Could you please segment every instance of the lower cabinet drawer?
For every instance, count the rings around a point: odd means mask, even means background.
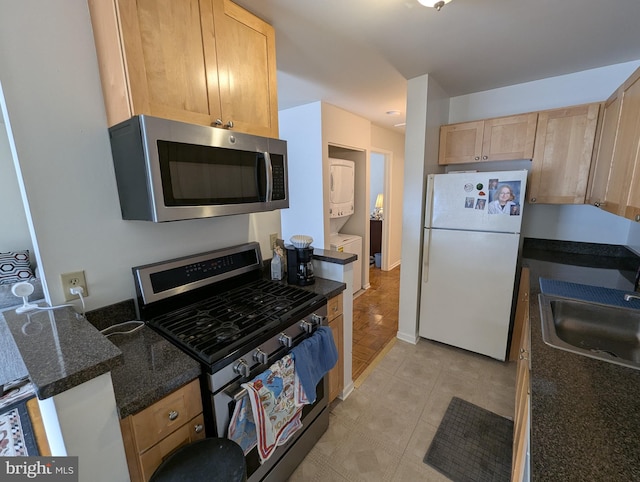
[[[131,417],[131,423],[138,452],[142,453],[184,424],[203,411],[201,400],[199,381],[197,379],[182,387],[157,402]]]
[[[148,481],[152,474],[163,461],[177,449],[194,441],[204,439],[205,435],[203,415],[201,414],[196,417],[184,425],[150,448],[139,456],[140,466],[143,480]]]

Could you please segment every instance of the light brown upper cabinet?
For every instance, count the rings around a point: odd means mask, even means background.
[[[620,115],[620,109],[622,98],[622,88],[619,88],[604,104],[602,111],[602,118],[599,125],[598,146],[592,163],[589,184],[587,199],[587,203],[600,207],[605,208],[606,204],[607,187],[609,180]]]
[[[622,86],[623,93],[619,125],[613,156],[611,173],[607,193],[605,208],[632,220],[640,221],[640,157],[639,153],[640,145],[640,68]],[[617,211],[615,200],[617,195],[621,201]]]
[[[582,204],[585,200],[590,168],[594,147],[600,103],[585,105],[539,112],[528,197],[531,203],[566,204]]]
[[[533,154],[537,117],[536,113],[525,114],[484,120],[447,125],[443,125],[440,129],[439,164],[443,165],[490,161],[496,161],[522,159],[530,159]]]
[[[275,35],[273,27],[228,0],[90,0],[89,4],[109,127],[135,115],[144,114],[197,124],[223,127],[263,136],[278,137]]]

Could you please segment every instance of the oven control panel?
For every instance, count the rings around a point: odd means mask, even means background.
[[[241,379],[250,379],[267,369],[269,365],[289,352],[291,348],[312,334],[318,326],[326,325],[326,318],[327,314],[326,305],[322,305],[312,313],[297,321],[293,321],[285,328],[256,346],[246,348],[238,357],[223,368],[208,376],[209,390],[213,393],[226,388],[231,384]]]

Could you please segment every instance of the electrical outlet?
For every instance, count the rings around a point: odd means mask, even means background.
[[[83,288],[83,297],[88,297],[88,290],[86,282],[85,277],[84,271],[75,272],[65,273],[60,275],[65,301],[71,301],[79,298],[79,296],[70,293],[70,288],[79,286]]]
[[[275,246],[276,242],[278,238],[278,233],[273,233],[271,234],[270,235],[270,246],[271,250],[273,250]]]

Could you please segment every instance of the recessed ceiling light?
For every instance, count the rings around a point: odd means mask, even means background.
[[[396,110],[389,110],[391,111],[386,111],[386,114],[392,116],[398,116],[402,113],[400,111]]]

